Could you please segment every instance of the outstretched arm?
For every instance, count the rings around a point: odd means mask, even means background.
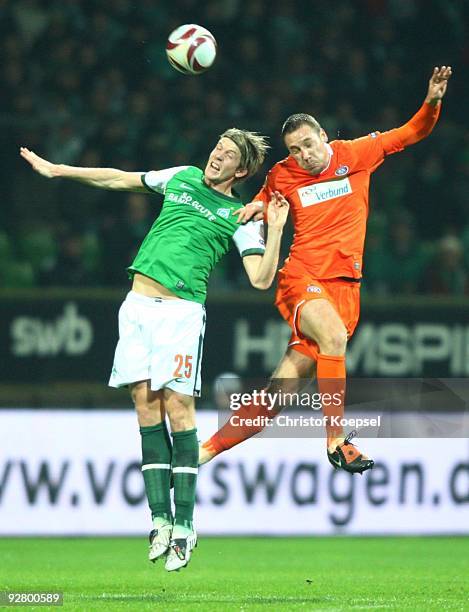
[[[424,103],[417,113],[404,125],[388,132],[382,134],[384,148],[393,148],[396,137],[400,142],[403,147],[411,145],[421,140],[430,134],[438,119],[441,105],[441,101],[446,92],[448,81],[452,74],[452,70],[450,66],[442,66],[441,68],[435,67],[429,82],[427,94]]]
[[[65,178],[78,181],[94,187],[111,190],[132,191],[142,192],[146,191],[141,179],[142,173],[138,172],[127,172],[122,170],[110,168],[86,168],[52,163],[24,147],[20,147],[20,154],[32,167],[37,172],[43,176],[49,178]]]
[[[287,200],[278,192],[274,192],[268,207],[268,234],[265,252],[263,255],[249,255],[243,258],[243,262],[246,272],[253,287],[260,289],[268,289],[271,285],[274,279],[277,269],[282,235],[284,226],[288,217],[289,205]]]

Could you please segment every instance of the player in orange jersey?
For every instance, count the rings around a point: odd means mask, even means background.
[[[272,193],[278,190],[289,202],[294,225],[294,237],[289,256],[279,274],[275,304],[292,329],[292,336],[285,354],[273,375],[269,391],[281,380],[307,378],[314,374],[315,367],[320,395],[338,393],[342,400],[327,408],[323,403],[323,414],[329,418],[326,428],[328,458],[334,467],[361,473],[373,466],[373,461],[361,453],[344,435],[342,427],[333,422],[343,416],[346,378],[345,363],[346,346],[358,323],[362,260],[368,212],[368,197],[370,176],[388,155],[399,152],[430,134],[439,117],[441,105],[452,72],[450,66],[434,67],[424,104],[404,126],[381,133],[374,132],[364,137],[349,141],[339,140],[328,143],[327,133],[312,116],[305,114],[292,115],[284,123],[281,134],[290,156],[274,165],[268,174],[263,187],[252,203],[240,210],[239,220],[244,221],[264,214]],[[252,436],[263,428],[234,426],[231,420],[199,448],[199,463],[205,463],[219,453]],[[243,416],[250,417],[264,414],[272,418],[273,414],[264,407],[250,405],[237,410],[237,425]]]

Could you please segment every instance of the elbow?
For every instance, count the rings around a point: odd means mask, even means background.
[[[270,288],[272,284],[272,280],[262,279],[264,280],[259,280],[255,279],[257,280],[251,280],[251,284],[255,289],[262,290],[266,290]]]

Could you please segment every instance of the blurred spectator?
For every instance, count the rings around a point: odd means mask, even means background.
[[[39,281],[41,286],[66,286],[71,287],[90,286],[95,284],[96,280],[92,272],[86,268],[85,239],[82,234],[72,229],[66,229],[61,234],[59,244],[59,250],[56,258],[52,260],[48,266],[39,274]]]
[[[47,26],[49,18],[49,13],[40,0],[16,0],[12,9],[12,13],[15,20],[21,33],[22,38],[27,46],[30,46],[44,30]]]
[[[386,269],[386,241],[387,219],[383,213],[378,213],[374,212],[370,216],[368,224],[365,247],[363,271],[363,279],[362,289],[364,293],[368,294],[372,293],[378,295],[384,294],[388,292]]]
[[[388,291],[394,295],[401,293],[406,294],[416,293],[421,283],[421,279],[430,254],[418,237],[412,217],[407,211],[401,209],[395,213],[391,219],[388,236],[385,246],[385,252],[383,256],[383,277]]]
[[[51,130],[51,135],[48,141],[45,152],[45,156],[53,162],[67,164],[71,165],[76,164],[84,145],[83,140],[70,123],[65,123],[61,125],[56,125],[56,129]]]
[[[136,193],[125,194],[123,213],[119,214],[116,210],[116,202],[110,203],[103,217],[102,225],[99,234],[99,242],[101,277],[104,284],[115,286],[123,285],[127,277],[126,269],[132,262],[143,239],[148,232],[153,222],[159,214],[158,198]],[[114,200],[116,194],[112,194]]]
[[[437,250],[434,257],[429,265],[425,275],[422,290],[427,293],[452,296],[461,296],[467,294],[468,284],[468,280],[467,273],[464,267],[464,252],[463,245],[460,239],[453,235],[446,235],[439,241]]]

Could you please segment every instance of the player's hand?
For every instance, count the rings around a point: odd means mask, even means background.
[[[33,169],[40,174],[48,178],[53,178],[58,176],[58,166],[44,159],[37,155],[32,151],[24,147],[20,147],[20,154],[25,160],[29,162]]]
[[[258,221],[263,219],[264,213],[264,207],[262,202],[256,202],[249,203],[233,212],[234,215],[238,215],[237,223],[245,223],[251,220]]]
[[[427,103],[437,102],[443,98],[446,92],[448,81],[451,76],[452,72],[451,66],[443,66],[441,67],[435,67],[432,75],[430,79],[426,100]]]
[[[279,230],[283,228],[288,217],[289,207],[289,203],[281,193],[276,190],[273,194],[269,204],[267,215],[268,225],[269,229],[273,228]]]

